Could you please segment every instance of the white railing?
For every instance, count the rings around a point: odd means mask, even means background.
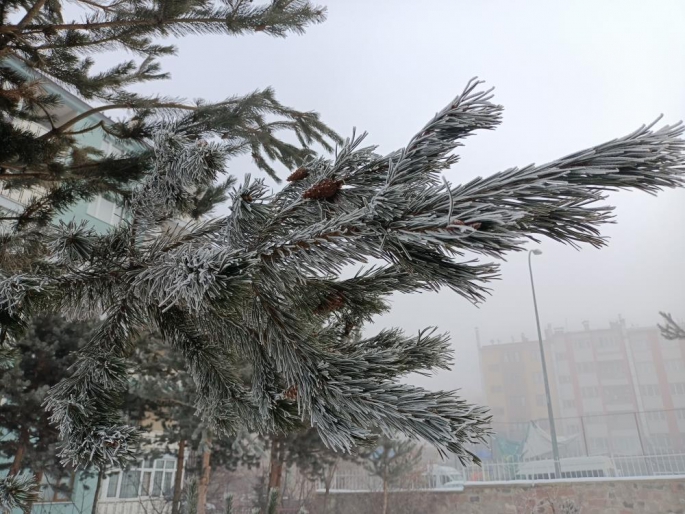
[[[128,499],[116,498],[118,499],[99,499],[97,507],[97,514],[168,514],[171,510],[171,502],[163,499],[136,498]]]
[[[581,479],[585,480],[602,479],[646,478],[677,476],[685,476],[685,453],[637,456],[578,457],[571,459],[562,459],[562,479],[567,480]],[[460,467],[459,471],[463,478],[464,483],[483,482],[540,481],[555,480],[553,461],[538,461],[510,460],[508,461],[487,461],[478,466],[474,464]],[[331,491],[382,491],[382,482],[380,478],[371,474],[362,468],[335,473],[331,485]],[[425,472],[417,472],[389,486],[393,490],[449,490],[454,488],[454,482],[442,481],[434,477],[429,481]],[[319,482],[318,489],[323,490],[325,485]]]

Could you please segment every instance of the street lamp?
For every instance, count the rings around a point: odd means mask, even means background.
[[[528,260],[532,293],[535,313],[542,369],[543,378],[545,389],[546,399],[550,429],[550,433],[552,441],[552,446],[555,474],[556,479],[562,478],[557,438],[552,405],[551,396],[548,378],[544,349],[537,304],[533,276],[531,259],[532,255],[541,255],[542,253],[539,249],[529,251],[528,256]]]

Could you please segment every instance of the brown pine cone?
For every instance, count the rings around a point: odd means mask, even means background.
[[[290,400],[294,400],[297,398],[298,390],[297,386],[295,385],[286,390],[283,395],[286,399]]]
[[[309,171],[305,168],[301,167],[296,170],[289,176],[285,179],[289,182],[293,182],[302,180],[308,176],[309,175]]]
[[[306,190],[303,195],[303,198],[308,199],[329,199],[335,196],[339,191],[341,189],[342,181],[338,181],[331,179],[324,179]]]

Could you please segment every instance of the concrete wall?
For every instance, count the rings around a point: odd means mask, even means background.
[[[388,514],[560,514],[685,514],[685,478],[672,479],[603,481],[542,483],[482,484],[467,485],[463,492],[424,491],[408,492],[393,492],[389,493]],[[382,492],[331,493],[328,503],[327,514],[378,514],[382,512]],[[323,514],[323,494],[319,494],[315,507],[309,510],[311,514]]]

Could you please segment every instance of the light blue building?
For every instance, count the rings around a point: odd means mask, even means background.
[[[57,124],[91,110],[91,106],[64,85],[59,85],[57,81],[26,67],[16,58],[8,58],[2,61],[1,65],[9,68],[30,78],[40,81],[43,88],[47,93],[57,95],[61,100],[61,105],[57,106],[52,114],[57,117]],[[68,212],[58,217],[64,221],[74,220],[78,221],[85,220],[97,231],[103,233],[118,223],[122,211],[113,202],[98,196],[91,202],[84,202],[76,205]],[[126,145],[110,136],[100,127],[76,136],[80,144],[102,150],[106,154],[131,152],[141,148],[135,144]],[[0,208],[19,213],[35,194],[30,191],[13,191],[5,189],[0,183]],[[92,114],[73,126],[76,131],[99,123],[112,124],[110,119],[98,112]],[[16,124],[39,135],[49,131],[49,126],[21,120]]]
[[[33,512],[40,514],[91,514],[97,483],[97,475],[92,472],[77,472],[60,478],[43,476],[40,501],[33,505]],[[111,504],[120,499],[130,501],[141,494],[145,479],[151,484],[147,497],[162,495],[162,490],[173,476],[166,476],[167,471],[160,471],[159,466],[172,468],[166,461],[152,463],[148,471],[141,462],[141,469],[124,473],[121,482],[126,482],[118,486],[120,473],[105,479],[102,484],[100,497]],[[62,103],[52,112],[59,120],[68,120],[93,108],[66,86],[33,70],[28,69],[17,59],[9,58],[2,61],[1,65],[39,81],[46,92],[60,97]],[[119,223],[121,219],[121,208],[109,200],[99,196],[92,201],[80,203],[57,218],[63,221],[85,221],[100,233],[104,233]],[[129,152],[141,148],[134,145],[126,146],[110,137],[101,128],[78,135],[80,143],[100,150],[107,154]],[[0,182],[0,209],[16,213],[21,212],[36,193],[29,190],[15,191],[5,189]],[[94,113],[75,125],[74,129],[81,129],[98,123],[111,124],[111,120],[100,113]],[[47,132],[49,127],[36,123],[17,121],[18,125],[39,134]],[[55,480],[62,487],[55,487]],[[13,437],[10,433],[2,437]]]

